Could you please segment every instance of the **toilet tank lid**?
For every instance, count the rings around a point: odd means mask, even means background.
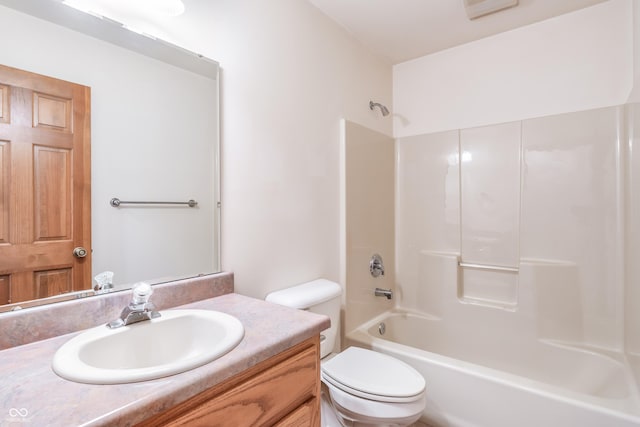
[[[322,303],[341,295],[342,289],[339,284],[325,279],[318,279],[313,281],[307,282],[299,285],[273,292],[267,295],[266,301],[293,308],[300,309],[307,309],[314,305]]]

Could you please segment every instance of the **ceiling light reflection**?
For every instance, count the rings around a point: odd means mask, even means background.
[[[180,0],[63,0],[62,3],[69,6],[87,13],[109,17],[111,13],[120,14],[131,14],[140,16],[151,15],[178,16],[184,13],[185,9],[184,3]]]

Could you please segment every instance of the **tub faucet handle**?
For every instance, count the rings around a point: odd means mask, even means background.
[[[369,268],[370,266],[370,272],[373,277],[376,278],[382,275],[384,275],[385,271],[382,258],[379,254],[375,254],[371,257]]]
[[[391,300],[393,296],[393,291],[390,289],[388,289],[376,288],[374,293],[376,297],[377,296],[381,296],[385,297],[389,300]]]

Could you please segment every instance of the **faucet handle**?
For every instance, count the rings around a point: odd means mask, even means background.
[[[113,288],[113,282],[114,272],[110,271],[105,271],[96,275],[94,278],[97,284],[94,286],[94,290],[98,291],[99,290],[103,290],[105,291]]]
[[[145,282],[141,282],[134,285],[132,289],[133,295],[132,303],[136,305],[141,304],[147,304],[153,292],[152,286]]]
[[[375,278],[385,274],[384,269],[384,267],[382,257],[378,254],[374,254],[371,259],[369,264],[371,276]]]

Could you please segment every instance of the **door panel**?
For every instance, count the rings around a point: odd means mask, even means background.
[[[8,275],[0,275],[0,305],[3,305],[8,303],[10,298],[10,276]]]
[[[8,302],[13,303],[91,288],[90,183],[90,88],[68,82],[7,67],[0,65],[0,89],[2,109],[0,115],[0,250],[0,304],[3,304],[3,289],[8,289]],[[87,258],[75,258],[72,252],[77,245],[88,249]]]
[[[72,268],[65,268],[63,269],[43,271],[38,271],[34,273],[34,282],[36,294],[40,296],[56,295],[73,291],[72,290]]]
[[[10,110],[9,105],[10,100],[9,91],[9,86],[4,85],[0,85],[0,123],[9,123],[9,114]]]
[[[9,242],[9,195],[10,191],[9,184],[9,175],[10,171],[9,162],[9,145],[7,141],[0,141],[0,244],[7,243]],[[0,300],[0,304],[2,304],[1,299]]]
[[[52,240],[67,240],[72,238],[71,221],[72,217],[71,212],[72,203],[69,196],[72,192],[71,183],[71,150],[45,147],[35,145],[33,162],[34,168],[34,192],[35,241]]]
[[[71,133],[71,121],[72,103],[70,99],[66,99],[36,92],[33,95],[33,128],[43,127],[68,133]]]

